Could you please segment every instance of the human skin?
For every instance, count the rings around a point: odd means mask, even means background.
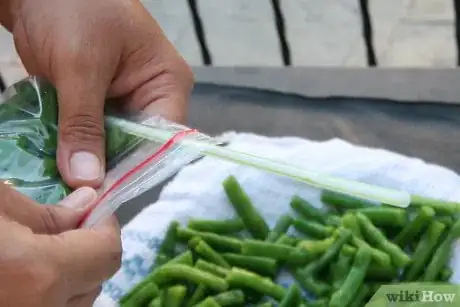
[[[132,111],[158,115],[177,122],[184,122],[187,103],[193,85],[193,76],[188,66],[166,38],[158,25],[138,0],[0,0],[0,22],[12,33],[17,51],[28,73],[51,81],[58,91],[59,109],[58,167],[64,180],[73,188],[88,186],[96,188],[103,182],[105,173],[104,132],[103,110],[107,100],[128,112]],[[120,266],[121,245],[118,225],[113,217],[95,229],[75,229],[96,197],[95,191],[84,187],[73,194],[59,206],[41,206],[0,182],[0,306],[59,307],[84,307],[92,305],[99,292],[101,283],[112,276]]]

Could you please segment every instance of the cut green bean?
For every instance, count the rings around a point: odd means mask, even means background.
[[[232,266],[234,266],[249,270],[262,275],[269,276],[274,276],[277,272],[278,267],[277,266],[277,262],[273,259],[266,257],[252,256],[248,256],[236,254],[226,253],[228,254],[222,254],[222,257]]]
[[[192,245],[196,253],[205,259],[213,263],[225,268],[230,269],[231,267],[223,257],[218,253],[209,245],[199,237],[195,237],[195,238],[191,240]]]
[[[310,204],[308,201],[298,196],[294,196],[291,200],[290,205],[293,211],[307,220],[315,220],[315,221],[320,223],[325,224],[327,219],[327,214],[319,209]]]
[[[153,283],[151,282],[146,284],[142,287],[130,297],[120,302],[120,305],[124,307],[136,306],[140,306],[145,305],[147,304],[160,295],[160,291],[158,287]]]
[[[338,258],[336,262],[331,265],[330,269],[332,272],[331,276],[332,282],[332,287],[333,291],[337,291],[341,286],[345,280],[351,268],[352,263],[353,261],[353,257],[345,254],[342,251],[338,256]]]
[[[446,237],[436,250],[432,258],[425,271],[423,278],[424,281],[435,281],[437,277],[443,269],[448,263],[450,256],[452,252],[452,246],[455,241],[460,237],[460,220],[455,222],[455,223],[449,231]]]
[[[345,228],[350,229],[355,237],[362,238],[361,230],[359,224],[358,220],[354,214],[349,212],[349,213],[344,214],[341,219],[341,226]]]
[[[312,238],[323,239],[328,237],[332,235],[334,228],[330,226],[326,226],[316,222],[303,220],[299,219],[295,219],[293,225],[296,230],[301,233],[307,236]]]
[[[280,302],[279,307],[299,307],[302,301],[302,295],[301,291],[299,287],[296,283],[293,283],[289,288],[286,294]]]
[[[213,263],[208,262],[201,259],[198,259],[195,265],[196,268],[206,272],[210,273],[219,277],[224,278],[229,274],[230,270],[217,265]]]
[[[285,245],[293,247],[294,246],[298,243],[298,240],[295,238],[289,236],[285,234],[284,234],[280,236],[274,243],[282,245]]]
[[[286,293],[285,289],[268,278],[263,277],[252,272],[237,268],[233,268],[229,274],[226,279],[226,280],[231,287],[238,288],[248,288],[273,298],[279,301],[282,300]]]
[[[346,307],[361,307],[366,305],[364,304],[368,301],[367,300],[371,294],[371,290],[369,286],[365,284],[363,284],[358,291],[358,292],[353,299],[351,303]]]
[[[268,257],[274,259],[278,261],[289,261],[292,263],[309,262],[311,258],[309,254],[299,249],[286,245],[276,243],[272,243],[254,240],[244,240],[242,251],[243,255],[251,256]]]
[[[192,307],[199,303],[200,302],[206,297],[206,293],[208,292],[208,288],[203,284],[199,284],[194,291],[192,295],[188,300],[186,304],[186,307]]]
[[[245,229],[244,222],[239,218],[234,219],[224,220],[213,220],[193,219],[189,220],[187,227],[196,231],[207,232],[223,235],[239,233]]]
[[[165,306],[163,304],[162,296],[160,296],[156,298],[149,303],[148,307],[161,307]]]
[[[158,254],[163,254],[171,258],[174,256],[175,252],[176,239],[177,229],[180,225],[178,221],[174,221],[169,224],[169,225],[166,231],[164,240],[163,241],[158,250]]]
[[[405,267],[411,262],[411,258],[398,246],[387,239],[381,230],[374,226],[367,216],[363,215],[364,214],[358,212],[356,215],[360,224],[360,226],[365,237],[373,244],[388,254],[391,258],[394,265],[400,268]]]
[[[200,307],[223,307],[211,297],[209,297],[206,299],[201,303],[195,306]]]
[[[214,300],[222,306],[222,307],[239,305],[244,304],[245,300],[245,296],[242,290],[232,290],[230,291],[221,293],[214,296],[213,297]]]
[[[266,302],[262,303],[256,306],[259,307],[273,307],[273,303],[269,302]]]
[[[352,209],[365,208],[370,206],[374,206],[374,204],[368,201],[353,197],[340,193],[329,191],[323,191],[321,197],[321,201],[325,204],[333,207],[333,208],[341,210],[346,209]]]
[[[454,215],[460,212],[460,204],[457,202],[444,201],[437,199],[425,197],[418,195],[411,195],[411,201],[410,206],[417,207],[425,207],[425,206],[433,208],[437,213],[441,214]]]
[[[438,221],[432,221],[427,230],[423,235],[416,248],[414,254],[416,256],[411,264],[405,271],[403,275],[403,281],[415,281],[419,276],[429,262],[430,258],[434,253],[434,250],[440,241],[440,239],[444,232],[446,226]]]
[[[399,273],[398,269],[393,267],[383,266],[372,263],[371,264],[368,268],[366,279],[374,281],[392,281],[396,279],[399,275]]]
[[[381,227],[385,227],[389,226],[394,227],[402,227],[406,224],[407,220],[407,214],[406,210],[399,208],[380,206],[375,206],[371,207],[364,208],[356,209],[355,212],[359,212],[367,216],[370,221],[376,226]]]
[[[450,268],[446,268],[442,270],[439,276],[439,280],[441,281],[445,281],[446,282],[450,280],[453,275],[453,270]]]
[[[335,238],[331,236],[329,238],[321,240],[304,240],[300,241],[297,245],[297,247],[302,249],[312,255],[321,255],[333,245],[335,241]]]
[[[363,240],[356,237],[352,237],[351,240],[352,244],[358,248],[366,248],[370,249],[372,257],[373,262],[381,266],[386,267],[391,267],[391,259],[389,255],[381,250],[373,247]]]
[[[164,306],[173,307],[181,307],[183,303],[187,290],[186,286],[181,285],[177,285],[166,289],[163,294],[164,299],[163,297]]]
[[[221,251],[226,251],[238,253],[241,252],[241,246],[242,242],[238,239],[207,232],[201,232],[197,231],[187,228],[179,228],[177,231],[178,240],[179,239],[183,241],[188,241],[194,237],[199,237],[208,244],[215,249]]]
[[[311,275],[307,275],[302,272],[302,270],[298,269],[299,270],[294,270],[291,272],[293,276],[295,279],[304,290],[315,295],[315,296],[320,297],[330,292],[331,288],[331,286],[317,279],[316,279]]]
[[[401,247],[405,247],[412,239],[412,241],[418,238],[418,236],[422,229],[425,229],[427,225],[431,222],[435,215],[435,211],[430,207],[421,207],[418,212],[414,219],[405,226],[402,230],[396,237],[393,242]]]
[[[289,215],[285,214],[287,215],[282,215],[277,221],[274,227],[269,233],[266,240],[268,242],[275,242],[281,235],[285,234],[293,223],[293,218]]]
[[[177,280],[184,280],[192,282],[196,284],[203,284],[210,289],[217,291],[223,291],[227,290],[228,286],[227,282],[223,279],[212,274],[201,270],[197,268],[185,265],[179,264],[172,264],[161,267],[154,272],[152,279],[156,284],[161,285]]]
[[[332,295],[329,303],[329,307],[339,307],[348,306],[356,295],[364,281],[366,274],[368,268],[371,260],[371,253],[369,249],[365,248],[360,248],[357,252],[350,271],[346,279],[342,285],[339,290],[335,291]]]
[[[317,300],[308,302],[308,303],[307,307],[328,307],[329,303],[330,302],[326,299],[319,299]]]
[[[306,275],[315,274],[321,271],[333,261],[337,256],[344,245],[349,241],[352,236],[352,234],[350,230],[343,228],[339,228],[337,231],[337,238],[335,242],[331,246],[319,259],[309,264],[302,272]]]
[[[253,206],[252,202],[240,185],[237,180],[234,176],[230,176],[224,180],[223,185],[225,191],[230,202],[240,218],[241,218],[246,228],[251,235],[256,239],[265,240],[269,232],[269,228],[267,224],[257,209]]]

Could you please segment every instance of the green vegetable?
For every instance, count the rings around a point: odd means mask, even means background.
[[[328,307],[329,301],[325,299],[319,299],[314,301],[308,302],[308,305],[305,307]]]
[[[425,281],[435,281],[437,277],[443,269],[447,264],[452,251],[452,246],[455,240],[460,237],[460,220],[458,220],[452,227],[444,240],[437,249],[434,254],[429,264],[425,271],[423,279]]]
[[[215,249],[218,250],[233,252],[237,253],[241,252],[241,248],[242,242],[237,239],[215,234],[213,233],[196,231],[188,228],[177,228],[177,235],[178,239],[184,241],[188,241],[194,237],[200,237],[204,241]]]
[[[157,257],[155,261],[155,266],[160,266],[167,262],[174,256],[175,252],[176,238],[177,230],[180,224],[176,221],[171,222],[166,231],[164,239],[158,250]]]
[[[385,266],[378,265],[372,262],[368,269],[366,279],[368,279],[374,281],[392,281],[396,279],[399,275],[399,272],[397,268]]]
[[[223,307],[211,297],[206,298],[203,302],[196,306],[199,307]]]
[[[366,238],[373,244],[385,252],[391,257],[394,264],[398,267],[405,267],[411,262],[411,258],[402,250],[398,246],[387,239],[381,230],[374,226],[370,220],[363,214],[358,212],[356,216],[357,216],[359,222],[363,233]]]
[[[248,288],[271,297],[279,301],[282,300],[286,293],[285,289],[275,283],[270,279],[242,269],[236,268],[232,268],[231,273],[227,276],[226,280],[231,287],[238,288]]]
[[[282,215],[277,221],[274,228],[269,233],[266,240],[268,242],[274,242],[282,235],[287,232],[289,228],[293,223],[293,218],[289,215]]]
[[[231,291],[225,292],[218,294],[213,297],[213,299],[223,307],[227,306],[231,306],[243,304],[245,301],[245,296],[242,290],[233,290]]]
[[[371,247],[367,242],[356,237],[352,237],[351,240],[352,244],[358,248],[366,248],[370,249],[372,257],[373,262],[381,266],[386,267],[391,267],[391,259],[389,255],[379,249]]]
[[[160,296],[156,298],[149,303],[148,307],[163,307],[163,303],[162,296]]]
[[[388,226],[394,227],[396,226],[401,227],[405,225],[407,220],[407,215],[406,210],[398,208],[391,207],[377,206],[364,208],[358,209],[355,211],[365,215],[374,225],[383,227]]]
[[[343,194],[330,191],[323,191],[321,197],[321,201],[326,204],[340,210],[347,209],[352,209],[365,208],[371,206],[375,206],[371,202],[353,197]]]
[[[194,306],[205,298],[208,288],[203,284],[199,284],[196,288],[192,295],[188,300],[186,304],[186,307],[190,307]]]
[[[266,302],[262,303],[256,306],[259,307],[273,307],[273,304],[270,302]]]
[[[352,257],[341,252],[342,253],[339,253],[337,261],[331,265],[330,269],[331,271],[332,287],[334,291],[338,290],[341,286],[345,280],[350,270],[353,261],[353,257]]]
[[[418,236],[421,230],[425,228],[431,221],[435,215],[435,211],[430,207],[421,207],[418,212],[415,218],[409,223],[403,229],[397,236],[394,240],[394,243],[402,247],[406,246],[411,240],[415,240]]]
[[[250,199],[238,182],[234,176],[230,176],[223,182],[223,186],[228,197],[233,207],[239,216],[242,220],[246,228],[253,237],[260,240],[265,240],[269,232],[269,228],[267,224],[256,208],[253,205]]]
[[[359,223],[356,217],[353,213],[347,213],[342,216],[341,221],[341,226],[343,227],[351,230],[354,236],[358,238],[362,238],[361,230],[359,224]]]
[[[316,222],[303,220],[299,219],[295,219],[293,225],[295,229],[301,233],[313,238],[322,239],[326,238],[332,235],[334,228],[330,226],[325,226]]]
[[[181,307],[181,306],[183,302],[187,291],[186,287],[181,285],[177,285],[166,289],[163,294],[164,300],[163,298],[163,302],[164,306],[173,307]]]
[[[266,242],[253,240],[244,240],[242,251],[243,255],[251,256],[268,257],[280,261],[287,261],[291,263],[297,263],[297,264],[309,262],[311,260],[311,256],[307,253],[299,249],[294,248],[287,245]]]
[[[291,200],[290,205],[293,211],[295,212],[307,220],[313,220],[320,223],[325,224],[327,220],[327,214],[319,209],[312,206],[309,202],[302,198],[298,196],[294,196]]]
[[[302,270],[298,269],[299,270],[294,270],[291,272],[293,276],[295,279],[304,290],[309,292],[319,297],[323,296],[331,290],[331,286],[317,279],[311,275],[305,274]]]
[[[298,285],[294,283],[289,288],[286,294],[280,302],[279,307],[297,307],[301,304],[302,300],[302,294],[300,289]]]
[[[191,245],[197,254],[210,261],[211,262],[216,264],[222,267],[229,269],[231,268],[230,266],[224,258],[205,242],[200,238],[196,237],[189,241]]]
[[[369,249],[365,248],[360,248],[357,253],[353,262],[352,267],[346,279],[342,285],[339,290],[335,291],[332,295],[329,303],[329,307],[345,307],[349,305],[358,292],[360,288],[364,281],[366,274],[368,268],[371,260],[371,253]]]
[[[450,268],[445,268],[445,269],[441,271],[439,278],[440,281],[446,281],[446,282],[450,280],[453,275],[453,270]]]
[[[411,195],[411,206],[416,207],[430,207],[434,209],[437,213],[441,214],[454,215],[460,212],[460,205],[458,202],[454,202],[444,201],[437,199],[425,197],[418,195]]]
[[[216,220],[207,220],[193,219],[189,220],[188,224],[188,228],[193,230],[205,232],[209,232],[224,235],[237,233],[243,231],[245,228],[243,221],[239,218],[234,219],[224,220],[214,221]]]
[[[223,257],[230,265],[253,271],[259,274],[269,276],[274,276],[277,272],[277,262],[272,259],[267,257],[249,256],[228,253],[222,255]]]
[[[366,302],[367,303],[366,299],[367,300],[371,294],[371,289],[368,285],[364,284],[363,284],[358,291],[358,292],[351,302],[348,306],[349,307],[360,307],[365,306]]]
[[[132,296],[120,302],[122,307],[127,307],[134,306],[132,307],[141,306],[147,304],[155,298],[160,295],[160,291],[158,287],[153,283],[147,283],[138,290],[140,291],[135,292]]]
[[[159,285],[163,285],[176,280],[185,280],[193,282],[196,284],[203,284],[210,289],[217,291],[223,291],[227,290],[228,286],[227,282],[221,278],[196,268],[185,265],[179,264],[170,264],[159,268],[155,271],[152,277],[152,281]]]
[[[415,281],[419,276],[422,272],[429,261],[434,252],[435,247],[437,246],[444,231],[446,227],[445,225],[435,220],[432,221],[427,230],[422,237],[417,246],[414,253],[416,256],[411,264],[405,271],[403,275],[403,280],[408,281]]]
[[[210,263],[201,259],[198,259],[195,265],[196,268],[203,271],[210,273],[219,277],[224,278],[229,274],[230,270],[212,263]]]

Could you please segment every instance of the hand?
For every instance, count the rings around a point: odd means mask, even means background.
[[[106,0],[102,1],[88,0],[8,0],[12,3],[7,26],[12,31],[16,47],[25,67],[30,74],[48,78],[57,88],[60,100],[59,123],[58,166],[65,181],[72,187],[87,186],[98,187],[103,181],[105,169],[103,110],[106,97],[112,98],[127,109],[157,114],[177,122],[183,122],[187,103],[193,82],[193,77],[190,69],[161,31],[159,26],[138,0]]]
[[[22,195],[0,183],[0,193],[2,200],[0,207],[0,306],[55,307],[91,307],[99,292],[101,283],[112,276],[119,266],[121,249],[118,226],[112,220],[97,229],[88,229],[74,230],[85,213],[85,209],[96,197],[95,191],[89,188],[79,189],[62,202],[61,207],[38,205]]]

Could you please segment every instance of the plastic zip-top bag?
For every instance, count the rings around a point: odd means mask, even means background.
[[[55,88],[46,81],[32,77],[15,84],[0,96],[0,180],[16,189],[41,204],[55,204],[72,192],[59,175],[56,160],[58,117],[58,102]],[[158,129],[169,136],[167,140],[156,142],[127,133],[110,121],[106,123],[106,151],[108,172],[103,185],[99,191],[99,200],[83,223],[83,227],[91,227],[99,221],[111,215],[123,203],[141,194],[171,176],[183,166],[200,157],[200,152],[193,150],[186,150],[177,144],[178,140],[184,138],[200,140],[216,144],[212,139],[192,129],[170,122],[159,117],[152,117],[139,121],[142,125]]]

